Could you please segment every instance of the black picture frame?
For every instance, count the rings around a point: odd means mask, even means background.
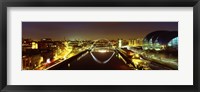
[[[107,91],[126,92],[179,92],[199,92],[200,90],[199,79],[200,75],[199,71],[199,55],[198,57],[199,51],[199,38],[200,32],[198,32],[200,27],[200,0],[1,0],[0,3],[0,57],[0,88],[1,92],[27,92],[25,91],[32,92],[39,91],[43,92],[47,91],[54,92],[60,92],[64,91],[73,92],[88,91],[92,92],[95,91],[99,92],[102,91],[109,92]],[[179,85],[121,85],[117,86],[111,85],[86,85],[88,86],[79,85],[75,86],[71,85],[62,86],[58,85],[54,85],[50,86],[46,85],[38,86],[40,85],[7,85],[7,7],[70,7],[68,6],[73,7],[193,7],[193,24],[194,22],[193,29],[194,27],[193,34],[193,44],[194,42],[193,48],[194,52],[193,53],[193,62],[194,60],[193,69],[193,85],[183,85],[185,86]]]

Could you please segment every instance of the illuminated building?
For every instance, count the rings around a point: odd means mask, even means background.
[[[38,49],[49,49],[57,47],[56,46],[56,42],[52,41],[51,38],[43,38],[45,39],[40,39],[42,40],[38,42]]]
[[[32,49],[32,40],[30,39],[22,39],[22,51],[26,51],[28,49]]]
[[[118,41],[118,48],[121,48],[122,46],[122,40],[120,38]]]
[[[169,49],[173,49],[178,50],[178,31],[168,31],[162,30],[160,31],[155,31],[151,33],[150,33],[147,35],[146,36],[143,41],[143,50],[155,50],[157,51]]]
[[[130,39],[128,42],[128,46],[133,47],[142,46],[143,44],[143,39],[137,38],[139,39]]]
[[[38,49],[38,44],[36,42],[32,42],[32,49]]]
[[[79,41],[70,41],[68,44],[68,46],[74,47],[75,46],[79,46]]]
[[[177,38],[173,38],[168,44],[168,47],[174,48],[178,48],[178,37],[175,37]]]

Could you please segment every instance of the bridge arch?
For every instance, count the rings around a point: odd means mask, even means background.
[[[104,61],[102,61],[96,58],[96,57],[92,52],[94,51],[92,50],[96,48],[95,44],[97,44],[97,42],[103,40],[107,41],[109,46],[108,47],[110,50],[112,48],[112,44],[108,39],[102,38],[104,39],[100,39],[94,40],[94,44],[93,42],[91,50],[90,53],[91,57],[92,55],[93,60],[97,62],[97,63],[104,64],[110,61],[111,58],[115,55],[115,51],[113,49],[112,54],[108,59],[107,59]],[[104,46],[103,49],[105,49]],[[102,50],[102,47],[101,48]],[[106,46],[106,48],[107,48],[107,47]]]

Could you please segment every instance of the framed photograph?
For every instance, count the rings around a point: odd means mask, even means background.
[[[0,26],[1,30],[0,53],[0,77],[1,91],[4,92],[48,91],[72,91],[76,92],[81,91],[110,91],[145,92],[172,92],[199,92],[199,77],[198,52],[199,18],[200,5],[199,0],[117,0],[47,0],[43,1],[39,0],[8,0],[0,2]]]

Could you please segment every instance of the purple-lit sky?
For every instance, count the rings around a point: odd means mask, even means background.
[[[64,38],[67,40],[73,40],[77,39],[86,40],[92,40],[104,38],[109,39],[116,39],[120,38],[125,39],[142,38],[146,36],[149,33],[154,31],[161,30],[178,31],[178,22],[22,22],[22,32],[23,38],[30,38],[34,40],[39,40],[43,38],[51,38],[54,40],[64,40]]]

